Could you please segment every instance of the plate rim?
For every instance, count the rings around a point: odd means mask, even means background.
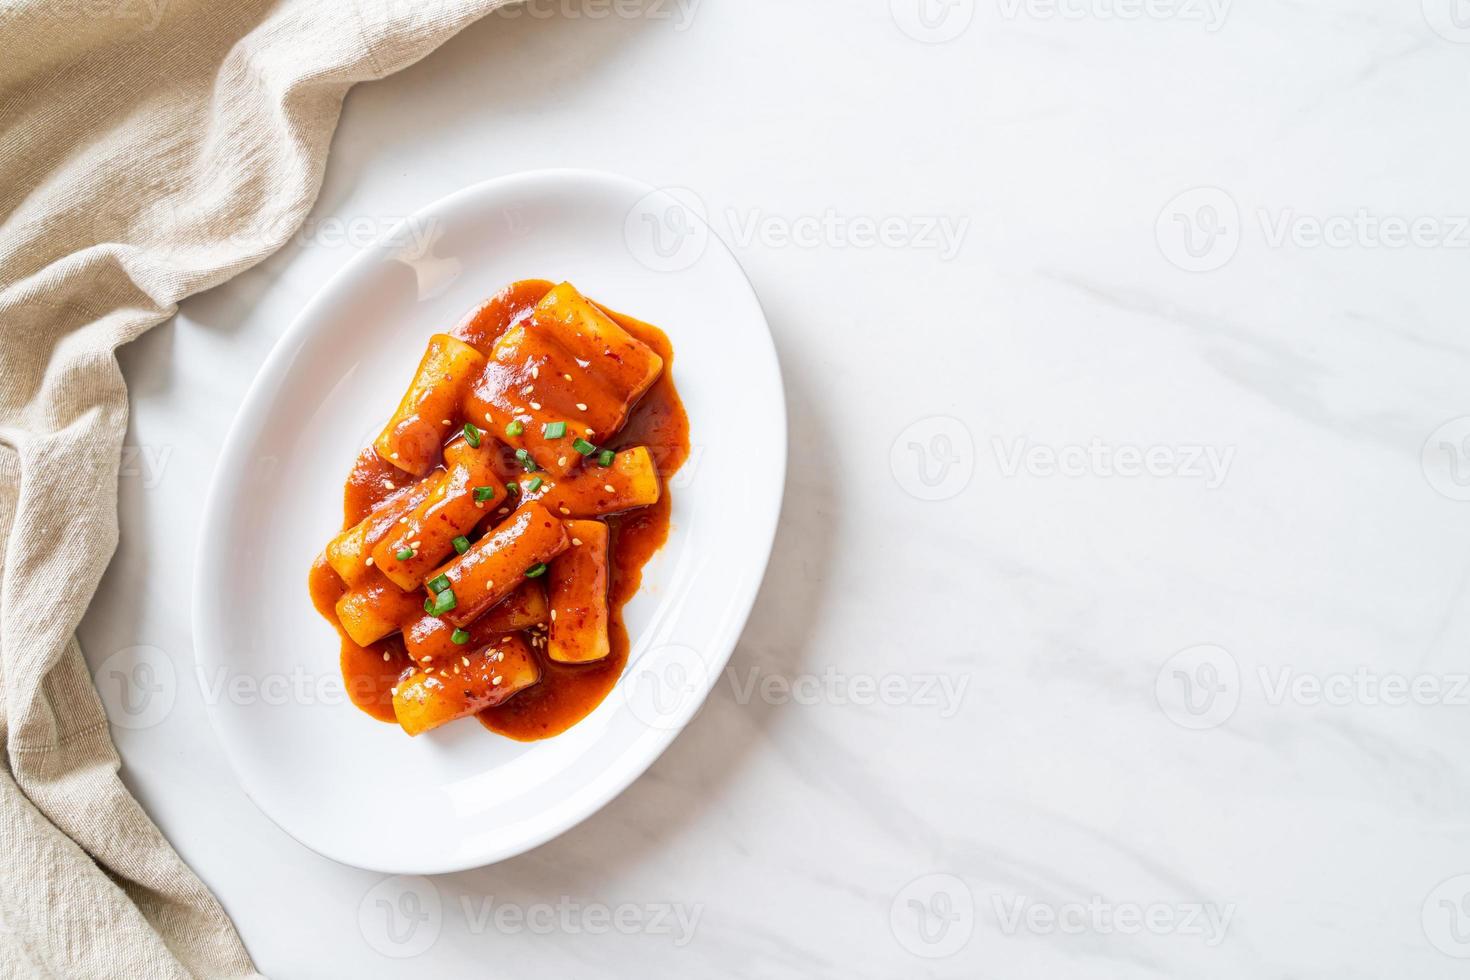
[[[678,723],[660,727],[622,772],[578,812],[548,820],[545,826],[504,848],[487,848],[427,866],[363,860],[302,839],[259,799],[254,782],[242,770],[222,728],[222,706],[203,698],[209,725],[239,786],[257,809],[294,840],[315,853],[342,865],[389,874],[443,874],[485,867],[529,852],[579,825],[602,810],[642,776],[701,712],[740,641],[767,573],[784,504],[789,455],[789,423],[784,376],[767,315],[747,271],[734,252],[699,213],[689,210],[708,231],[708,248],[720,249],[728,256],[759,316],[763,352],[779,394],[774,407],[780,425],[765,438],[776,443],[777,474],[766,474],[765,485],[776,488],[755,516],[764,520],[749,539],[759,545],[754,566],[759,572],[737,588],[732,607],[739,611],[719,635],[708,681],[694,707]],[[223,510],[223,474],[229,462],[244,453],[253,420],[260,418],[271,386],[268,382],[294,354],[343,283],[374,263],[390,258],[399,232],[435,212],[481,196],[514,192],[515,186],[569,180],[605,184],[636,193],[636,201],[656,193],[668,194],[676,185],[657,186],[630,176],[592,168],[554,167],[504,173],[451,191],[415,209],[338,268],[320,284],[276,341],[254,374],[232,418],[213,465],[202,504],[194,552],[193,585],[190,608],[196,683],[201,683],[206,663],[226,665],[230,660],[214,648],[213,633],[203,627],[211,619],[209,590],[216,578],[206,550],[217,528],[229,522]],[[630,663],[613,687],[626,683]]]

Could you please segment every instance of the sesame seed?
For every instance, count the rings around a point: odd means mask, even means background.
[[[554,622],[556,618],[556,610],[552,609],[550,612],[550,619]]]
[[[393,459],[399,459],[399,453],[395,451],[395,452],[391,453],[390,458]]]
[[[365,564],[368,566],[372,566],[374,563],[374,557],[370,556],[366,559]]]
[[[582,542],[579,538],[573,537],[570,542],[575,546],[580,546]]]
[[[612,493],[616,492],[614,487],[610,484],[604,484],[604,488],[607,492]]]
[[[564,515],[570,515],[570,511],[567,507],[563,505],[558,508],[559,512]]]
[[[533,365],[530,370],[530,376],[534,379],[539,377],[539,369],[537,365]]]
[[[390,660],[390,653],[386,649],[383,653],[383,659],[385,662]]]
[[[398,693],[398,689],[399,688],[395,687],[390,688],[390,692],[392,696],[396,697]]]
[[[492,679],[492,686],[500,686],[502,682],[502,677],[497,676]]]
[[[565,380],[569,381],[569,382],[573,380],[571,375],[568,373],[564,373],[563,376]]]
[[[383,487],[390,490],[395,489],[395,484],[391,480],[384,478],[382,482]]]
[[[558,465],[564,467],[566,464],[567,460],[568,459],[564,456],[558,458]]]
[[[406,516],[399,518],[399,524],[406,524],[409,522],[409,518]]]
[[[448,419],[442,419],[441,422],[442,424],[447,426],[453,423]]]
[[[410,543],[410,547],[416,550],[420,548],[422,544],[421,540],[416,540]],[[610,486],[608,489],[611,490]]]
[[[469,661],[467,657],[462,656],[461,661],[463,666],[469,666]]]
[[[487,423],[492,423],[493,425],[493,420],[491,415],[488,411],[484,413],[484,418]]]
[[[533,401],[529,403],[533,410],[539,411],[542,407],[540,403]]]
[[[580,402],[576,404],[577,409],[584,412],[587,411],[588,406],[584,403]]]
[[[586,435],[590,437],[594,435],[594,430],[591,426],[584,429]]]
[[[497,510],[497,514],[503,515],[509,512],[509,507],[503,506]]]

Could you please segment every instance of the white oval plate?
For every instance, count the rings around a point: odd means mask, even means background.
[[[785,405],[776,355],[758,300],[733,255],[681,198],[623,177],[560,169],[509,176],[467,188],[417,212],[383,242],[357,257],[323,287],[264,362],[226,439],[204,510],[194,596],[194,628],[201,685],[215,728],[246,791],[267,815],[307,847],[343,863],[390,873],[441,873],[494,863],[541,844],[597,811],[647,769],[693,716],[729,658],[754,600],[771,548],[785,482]],[[642,589],[625,610],[631,645],[628,670],[598,709],[563,735],[531,745],[503,739],[468,718],[414,739],[348,704],[339,674],[337,635],[311,606],[305,581],[312,559],[341,525],[341,487],[355,457],[394,408],[431,333],[447,329],[484,298],[510,281],[531,277],[570,281],[599,302],[662,327],[675,345],[674,374],[690,418],[692,454],[673,482],[672,532],[645,570]]]

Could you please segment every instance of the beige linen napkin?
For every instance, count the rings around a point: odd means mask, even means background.
[[[0,724],[5,770],[0,776],[0,976],[121,979],[255,976],[250,959],[219,903],[184,864],[118,779],[119,762],[100,703],[73,634],[116,544],[116,481],[128,404],[114,349],[173,314],[180,300],[243,271],[283,244],[301,223],[318,191],[329,143],[347,87],[404,68],[504,0],[234,0],[5,0],[0,3],[0,526]]]

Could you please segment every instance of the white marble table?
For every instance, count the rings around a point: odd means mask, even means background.
[[[659,0],[643,10],[607,0],[540,0],[534,16],[492,16],[413,69],[351,94],[316,211],[299,240],[255,270],[199,298],[122,355],[135,406],[121,496],[122,543],[81,635],[93,668],[138,645],[179,679],[147,727],[114,726],[129,786],[232,913],[260,967],[272,977],[549,976],[553,977],[1463,977],[1470,951],[1470,665],[1470,344],[1466,343],[1470,24],[1461,0],[1316,0],[1288,4],[1193,0],[888,0],[820,4]],[[510,862],[425,883],[390,881],[321,859],[280,832],[238,789],[209,727],[193,672],[188,603],[201,489],[252,372],[322,279],[410,210],[488,175],[567,164],[603,168],[694,191],[746,266],[767,309],[785,371],[791,421],[790,483],[770,574],[730,669],[701,715],[652,770],[603,812],[558,840]]]

